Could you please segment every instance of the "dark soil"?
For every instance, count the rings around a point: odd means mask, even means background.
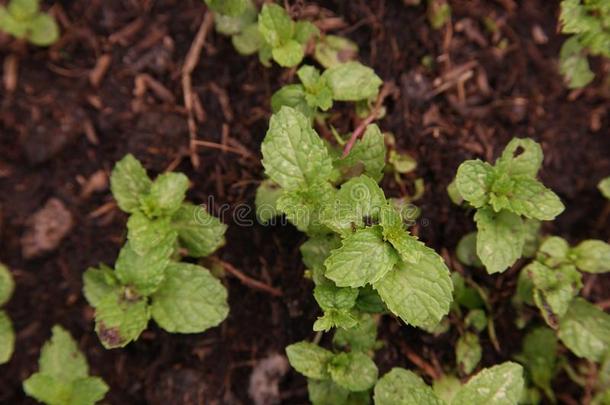
[[[50,49],[33,48],[0,35],[0,58],[18,58],[17,90],[0,92],[0,260],[12,269],[18,288],[7,308],[17,332],[16,352],[9,363],[0,367],[0,404],[33,403],[22,393],[21,382],[36,370],[39,351],[54,324],[62,324],[74,335],[89,360],[93,374],[102,376],[111,388],[106,400],[111,404],[170,403],[250,404],[246,386],[254,363],[295,341],[312,337],[311,326],[317,314],[310,283],[302,278],[303,267],[298,248],[305,237],[289,226],[236,226],[235,216],[254,221],[253,202],[256,185],[263,177],[259,150],[270,113],[269,100],[273,91],[290,80],[290,72],[262,67],[256,58],[238,56],[227,39],[211,32],[191,81],[202,106],[197,132],[199,139],[239,148],[242,154],[199,147],[200,166],[194,169],[188,156],[188,130],[180,77],[181,67],[206,10],[200,0],[47,0],[62,25],[62,39]],[[294,13],[333,13],[343,18],[346,26],[338,31],[359,43],[361,60],[374,68],[385,81],[394,81],[400,92],[388,102],[388,114],[379,125],[396,136],[399,149],[413,154],[419,167],[404,187],[387,175],[383,185],[389,196],[402,196],[416,176],[425,179],[425,195],[417,202],[423,213],[413,231],[450,260],[459,237],[474,228],[470,214],[452,205],[445,191],[459,163],[468,158],[494,159],[512,136],[529,136],[541,142],[546,157],[541,179],[559,194],[568,209],[544,229],[576,242],[586,238],[610,239],[607,203],[595,188],[598,180],[610,174],[610,92],[599,80],[583,91],[567,92],[555,66],[563,38],[557,34],[558,2],[543,0],[451,0],[453,18],[451,26],[440,31],[430,29],[423,6],[408,7],[398,0],[292,1]],[[193,184],[188,197],[196,203],[208,202],[218,215],[226,204],[227,245],[216,255],[246,274],[282,290],[282,298],[249,288],[228,275],[224,281],[230,292],[231,315],[220,327],[197,335],[170,335],[153,325],[134,343],[122,350],[103,350],[93,330],[92,311],[81,294],[83,270],[101,262],[113,264],[125,236],[125,217],[112,203],[112,197],[102,181],[98,191],[82,192],[90,176],[101,170],[108,175],[114,163],[129,151],[134,154],[155,174],[171,167],[188,174]],[[454,330],[436,339],[385,316],[379,337],[386,343],[376,359],[383,373],[394,365],[418,369],[413,354],[433,366],[454,364],[452,345],[458,336]],[[20,242],[29,218],[53,196],[63,202],[76,224],[57,249],[38,258],[25,260]],[[497,351],[485,340],[484,365],[509,359],[518,349],[519,333],[512,324],[510,300],[518,269],[491,278],[476,270],[472,276],[491,291],[501,350]],[[281,385],[284,404],[306,404],[306,381],[291,370]],[[610,277],[599,276],[589,282],[586,292],[592,301],[610,300]],[[555,388],[563,402],[579,403],[583,392],[564,377]],[[97,87],[89,83],[89,73],[103,55],[109,55],[111,65]],[[610,65],[600,60],[593,61],[597,72],[610,72]],[[352,121],[333,121],[340,129],[351,129]],[[433,65],[424,68],[421,59],[430,55]],[[495,21],[495,32],[485,27]]]

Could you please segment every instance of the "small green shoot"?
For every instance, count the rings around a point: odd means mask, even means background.
[[[6,7],[0,5],[0,30],[12,35],[17,38],[25,39],[34,45],[39,46],[47,46],[51,45],[57,41],[59,37],[59,28],[53,16],[40,11],[39,4],[39,0],[10,0]]]

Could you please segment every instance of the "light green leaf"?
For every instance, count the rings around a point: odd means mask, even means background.
[[[150,219],[141,212],[137,211],[130,216],[127,222],[127,226],[128,232],[127,237],[129,244],[133,251],[140,255],[144,255],[153,249],[157,248],[161,243],[170,243],[170,240],[175,241],[177,236],[175,231],[170,227],[170,220],[167,216],[156,219]]]
[[[180,207],[185,198],[186,192],[189,186],[189,180],[183,173],[164,173],[158,176],[153,183],[148,194],[141,201],[141,209],[149,216],[172,216]]]
[[[309,399],[313,405],[343,405],[347,404],[349,393],[349,391],[339,386],[331,380],[323,380],[307,379]]]
[[[360,352],[351,352],[349,353],[341,353],[334,356],[331,360],[328,366],[328,370],[331,376],[332,380],[340,386],[352,392],[364,391],[374,386],[378,377],[378,370],[373,360],[365,354]]]
[[[27,34],[28,28],[28,24],[24,22],[17,19],[10,14],[4,6],[0,6],[0,26],[3,32],[5,32],[18,38],[24,38]]]
[[[481,360],[482,356],[482,349],[477,335],[471,332],[467,332],[458,339],[455,351],[456,355],[456,362],[459,368],[464,374],[468,375],[474,371]]]
[[[494,176],[492,166],[487,163],[477,159],[464,162],[459,166],[456,176],[455,183],[458,191],[462,198],[467,201],[476,208],[480,208],[488,202],[490,190],[492,185]]]
[[[135,341],[146,328],[150,317],[150,312],[146,298],[133,299],[118,291],[108,295],[101,300],[96,308],[96,325],[95,329],[103,346],[108,349],[123,347],[132,341]]]
[[[371,285],[368,285],[362,288],[359,288],[359,295],[356,304],[355,308],[359,311],[366,313],[373,314],[386,313],[387,311],[385,304],[381,299],[377,291],[373,289]]]
[[[452,298],[453,285],[447,268],[439,255],[428,252],[422,256],[417,264],[399,263],[396,267],[377,282],[374,287],[391,312],[400,317],[404,322],[417,327],[431,327],[436,325],[444,316],[448,314]]]
[[[383,229],[383,236],[385,240],[389,241],[399,254],[403,261],[414,264],[418,262],[420,258],[423,254],[435,254],[433,250],[427,247],[415,237],[409,234],[406,228],[401,215],[392,205],[387,205],[381,208],[380,219],[380,223]]]
[[[400,368],[394,368],[378,380],[374,390],[374,395],[375,405],[443,405],[443,402],[437,398],[431,387],[426,384],[423,379],[411,371]]]
[[[572,36],[563,43],[560,53],[560,60],[559,65],[560,71],[564,78],[570,88],[580,88],[585,86],[591,82],[595,76],[593,72],[591,71],[585,50],[579,41],[579,36]]]
[[[553,391],[551,387],[551,382],[555,374],[555,370],[557,361],[557,353],[558,345],[557,338],[554,331],[545,327],[538,327],[527,334],[524,339],[522,352],[520,356],[520,360],[528,372],[532,382],[538,387],[544,391],[547,396],[554,400]]]
[[[159,287],[165,276],[165,270],[170,261],[170,257],[174,250],[175,233],[167,236],[165,241],[161,242],[158,246],[141,256],[131,248],[130,242],[126,243],[121,250],[115,265],[116,275],[123,285],[133,287],[138,294],[146,296],[152,294]]]
[[[576,246],[572,251],[573,255],[575,255],[575,264],[579,270],[591,273],[603,273],[610,272],[610,245],[600,240],[585,240]]]
[[[11,297],[13,293],[15,285],[14,280],[10,271],[6,266],[0,263],[0,307],[4,305]]]
[[[213,276],[208,270],[200,266],[184,263],[171,263],[166,270],[166,278],[159,288],[152,297],[151,313],[153,318],[161,327],[169,332],[186,333],[199,333],[218,325],[227,317],[229,309],[227,302],[227,291],[220,281]]]
[[[529,138],[513,138],[506,146],[502,154],[496,163],[496,165],[501,167],[501,170],[505,171],[512,176],[528,176],[534,178],[538,172],[542,165],[543,159],[543,153],[540,144]]]
[[[476,331],[480,333],[486,328],[488,323],[486,313],[481,309],[471,309],[468,313],[464,321],[465,326],[473,328]]]
[[[250,3],[250,0],[205,0],[205,2],[210,9],[220,14],[232,16],[237,16],[245,12]]]
[[[459,379],[452,375],[446,374],[437,379],[433,381],[433,390],[435,394],[442,401],[441,404],[443,405],[447,404],[451,404],[454,397],[461,388],[461,383]]]
[[[139,199],[149,192],[152,183],[141,164],[133,155],[128,154],[115,164],[110,179],[111,191],[119,206],[123,211],[131,213],[138,209],[140,205]]]
[[[249,25],[254,25],[256,31],[258,35],[257,18],[258,20],[258,10],[252,1],[248,0],[242,0],[246,2],[246,6],[242,13],[234,16],[219,14],[214,15],[214,20],[216,32],[229,36],[238,35],[244,31]]]
[[[357,231],[343,240],[341,247],[332,251],[325,263],[326,271],[325,275],[339,286],[356,288],[379,281],[391,270],[398,261],[398,257],[390,245],[382,241],[382,233],[379,225]]]
[[[540,244],[540,234],[541,222],[537,220],[533,219],[525,219],[523,223],[524,227],[523,226],[524,231],[525,239],[522,255],[527,258],[532,258],[535,256]]]
[[[95,268],[91,267],[87,269],[83,275],[83,290],[85,297],[91,306],[97,307],[102,299],[109,294],[118,289],[118,281],[113,270],[102,263],[99,268]]]
[[[375,347],[377,340],[377,324],[373,316],[364,313],[360,318],[357,325],[352,328],[346,329],[337,329],[333,337],[333,344],[338,347],[349,348],[350,351],[356,351],[367,352]]]
[[[63,405],[70,404],[70,399],[72,394],[73,386],[71,382],[64,382],[50,375],[39,373],[35,373],[23,382],[23,388],[26,395],[35,399],[48,405]]]
[[[88,376],[88,366],[85,358],[78,348],[76,343],[69,333],[60,326],[54,326],[52,330],[52,338],[43,346],[39,360],[39,372],[43,374],[49,375],[64,383],[69,383],[78,378]]]
[[[294,23],[285,10],[280,5],[269,3],[263,4],[258,23],[259,31],[265,40],[273,49],[281,46],[293,38],[294,28]]]
[[[312,343],[303,341],[286,346],[286,353],[290,364],[296,371],[309,378],[321,380],[330,378],[327,367],[333,357],[333,353]]]
[[[605,198],[610,199],[610,177],[606,177],[599,182],[598,187],[598,188],[602,194]]]
[[[610,315],[601,310],[592,304],[581,298],[575,298],[566,314],[560,321],[558,336],[563,343],[576,355],[592,361],[599,362],[610,347]]]
[[[545,239],[539,248],[538,252],[539,254],[539,260],[550,266],[555,266],[568,261],[567,257],[570,250],[569,244],[562,237],[552,236]]]
[[[506,362],[496,366],[482,370],[465,384],[456,395],[452,401],[452,405],[483,405],[487,404],[500,405],[516,405],[522,396],[524,388],[523,369],[520,365],[512,362]]]
[[[385,166],[386,149],[384,141],[384,137],[379,128],[376,124],[372,124],[367,127],[362,139],[357,140],[354,146],[350,152],[345,158],[335,161],[335,165],[344,172],[352,171],[361,164],[361,171],[376,181],[380,181],[383,176],[383,170]]]
[[[293,38],[302,45],[306,45],[312,37],[316,37],[320,35],[319,29],[312,23],[304,20],[300,20],[295,23],[294,29],[294,33]]]
[[[358,53],[358,45],[346,38],[332,35],[327,35],[316,42],[314,57],[323,67],[328,68],[334,67],[354,59]]]
[[[278,91],[274,93],[271,99],[272,112],[276,113],[284,106],[296,109],[308,118],[313,118],[316,109],[307,102],[305,88],[300,84],[292,84],[281,87]]]
[[[72,392],[70,400],[68,404],[71,405],[92,405],[103,399],[109,388],[107,384],[99,377],[83,377],[75,380],[72,384]]]
[[[277,210],[285,214],[287,219],[301,231],[311,234],[322,232],[329,232],[320,218],[322,208],[331,201],[336,192],[335,188],[331,184],[326,181],[315,181],[308,186],[297,190],[284,191],[277,201]]]
[[[508,267],[512,266],[521,255],[524,244],[523,222],[518,216],[513,213],[507,211],[503,211],[496,213],[489,209],[485,208],[477,211],[474,217],[478,228],[476,244],[477,248],[477,255],[485,266],[487,271],[491,274],[505,271]]]
[[[454,204],[458,206],[462,204],[464,200],[459,191],[457,187],[457,181],[454,179],[447,185],[446,190],[448,195],[450,199]]]
[[[31,19],[35,17],[39,12],[39,0],[12,0],[8,2],[8,12],[16,19],[22,21],[26,21]]]
[[[183,203],[172,219],[172,227],[178,234],[178,239],[180,246],[186,248],[190,257],[205,257],[211,254],[224,245],[225,241],[224,235],[227,229],[227,225],[223,224],[219,219],[208,213],[205,207],[199,206],[189,203]]]
[[[362,63],[352,61],[329,68],[324,72],[322,76],[326,81],[331,89],[333,94],[333,99],[339,101],[355,101],[372,99],[376,97],[379,91],[379,88],[383,82],[375,73],[372,69],[361,64]]]
[[[263,45],[263,40],[258,29],[258,25],[256,22],[245,27],[241,33],[232,36],[231,40],[234,47],[236,51],[242,55],[250,55],[255,53],[261,49]]]
[[[267,223],[280,214],[277,209],[277,201],[284,191],[277,184],[267,178],[261,182],[257,189],[255,199],[256,213],[258,221],[263,224]]]
[[[319,317],[314,323],[313,330],[317,332],[322,331],[328,331],[333,328],[351,328],[357,325],[358,321],[357,317],[354,311],[347,309],[328,309],[324,311],[323,316]]]
[[[351,234],[355,228],[364,228],[367,224],[374,223],[378,218],[382,207],[386,206],[386,200],[383,191],[374,180],[365,175],[361,175],[344,183],[336,194],[334,201],[325,205],[321,214],[321,222],[336,232],[345,236]]]
[[[304,54],[304,50],[303,46],[295,40],[289,40],[281,46],[275,47],[272,50],[272,57],[280,66],[285,67],[293,67],[299,64],[303,60]]]
[[[321,268],[333,249],[339,248],[341,246],[340,239],[335,235],[317,235],[309,239],[301,245],[300,250],[304,264],[310,269]]]
[[[312,128],[308,118],[293,108],[283,106],[280,111],[271,117],[269,129],[262,144],[263,164],[266,174],[274,181],[284,188],[291,189],[297,188],[314,180],[323,181],[330,178],[333,168],[327,149],[322,140]]]
[[[11,320],[8,316],[5,311],[0,310],[0,365],[8,362],[11,357],[14,350],[15,335]]]
[[[354,307],[358,294],[358,289],[336,287],[333,283],[328,282],[316,285],[314,292],[314,297],[319,305],[323,310],[338,309],[350,309]]]
[[[456,248],[456,255],[458,259],[461,263],[465,265],[479,268],[484,266],[483,264],[477,255],[477,247],[476,243],[477,237],[477,232],[471,232],[461,238]]]
[[[60,35],[59,28],[54,18],[51,15],[44,13],[39,14],[28,23],[29,29],[28,40],[33,44],[39,46],[50,46],[58,40]]]
[[[552,220],[565,209],[563,204],[557,195],[537,180],[532,178],[521,177],[515,180],[514,187],[512,191],[512,195],[508,197],[510,210],[519,215],[540,220]]]

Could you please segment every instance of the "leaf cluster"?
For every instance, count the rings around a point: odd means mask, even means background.
[[[5,311],[0,309],[0,365],[8,362],[11,357],[14,350],[15,335],[11,319]],[[6,304],[10,299],[14,291],[15,284],[10,270],[4,265],[0,263],[0,308]]]
[[[38,46],[48,46],[56,42],[59,37],[59,28],[54,18],[49,14],[40,11],[39,0],[10,0],[6,7],[0,5],[0,30],[16,37],[26,39],[31,43]]]
[[[189,182],[182,173],[164,173],[152,181],[140,163],[131,155],[126,155],[114,168],[111,177],[111,189],[119,207],[130,215],[127,225],[127,241],[120,252],[114,270],[102,264],[99,268],[89,268],[84,274],[84,292],[88,301],[96,310],[96,330],[105,348],[121,347],[136,339],[146,327],[151,316],[163,328],[169,332],[188,333],[201,332],[220,323],[228,315],[227,293],[223,285],[206,269],[198,265],[178,262],[182,253],[195,258],[205,257],[223,245],[226,226],[202,208],[184,201]]]

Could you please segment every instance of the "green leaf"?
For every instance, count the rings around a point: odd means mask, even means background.
[[[326,35],[316,42],[314,57],[323,67],[328,68],[334,67],[354,59],[358,53],[358,45],[346,38],[332,35]]]
[[[573,255],[575,255],[575,265],[582,271],[593,273],[603,273],[610,272],[610,245],[600,240],[585,240],[576,246],[572,251]]]
[[[402,217],[398,211],[392,205],[387,205],[382,208],[380,216],[380,223],[383,229],[383,236],[385,240],[389,241],[399,254],[403,261],[414,264],[418,263],[421,256],[425,254],[436,254],[433,250],[427,247],[415,237],[409,234],[405,227]]]
[[[566,314],[560,321],[558,336],[565,346],[578,356],[592,361],[599,362],[610,347],[610,315],[585,300],[580,298],[575,298]]]
[[[283,106],[280,111],[271,117],[269,129],[262,144],[263,164],[266,174],[279,185],[287,189],[295,189],[314,180],[323,181],[330,178],[333,168],[327,149],[322,140],[312,128],[308,118],[293,108]]]
[[[335,235],[317,235],[309,239],[301,245],[300,250],[304,263],[309,269],[322,268],[326,259],[327,259],[333,249],[335,249],[341,246],[340,239]]]
[[[527,334],[523,341],[523,347],[521,355],[522,362],[534,384],[541,389],[552,399],[554,399],[553,391],[551,387],[551,382],[554,376],[557,362],[557,353],[558,345],[557,338],[554,331],[545,327],[538,327]]]
[[[357,317],[354,311],[347,309],[328,309],[324,311],[324,315],[318,318],[314,323],[313,330],[317,332],[322,331],[328,331],[333,328],[351,328],[357,325],[358,321]]]
[[[314,290],[314,297],[319,306],[324,310],[337,309],[350,309],[354,307],[358,294],[358,289],[336,287],[333,283],[328,282],[317,285]]]
[[[572,36],[563,43],[560,53],[560,72],[570,88],[580,88],[585,86],[594,80],[595,75],[590,69],[585,50],[579,41],[579,36]]]
[[[272,48],[272,56],[275,61],[282,67],[293,67],[299,64],[303,60],[304,54],[304,50],[303,46],[295,40],[288,40],[287,42],[280,46]]]
[[[459,379],[452,375],[446,374],[440,378],[433,381],[433,390],[436,396],[442,401],[441,404],[451,404],[454,397],[461,388],[461,383]]]
[[[150,312],[146,298],[134,299],[126,296],[120,291],[115,291],[102,299],[96,308],[96,331],[103,346],[108,349],[123,347],[132,341],[135,341],[146,328],[150,317]]]
[[[521,255],[524,244],[524,240],[523,221],[515,214],[504,210],[498,213],[496,213],[489,209],[485,208],[477,211],[474,217],[478,229],[476,242],[477,250],[477,255],[485,266],[487,271],[491,274],[505,271],[508,267],[512,266]]]
[[[220,324],[228,316],[227,291],[221,282],[217,279],[206,269],[200,266],[184,263],[171,263],[166,270],[166,278],[159,288],[152,297],[151,313],[155,321],[164,329],[169,332],[186,333],[198,333]]]
[[[14,280],[10,271],[6,266],[0,263],[0,307],[4,305],[11,297],[13,293],[15,285]]]
[[[294,33],[293,38],[302,45],[306,45],[312,37],[316,37],[320,35],[319,29],[312,23],[304,20],[300,20],[295,23],[294,29]]]
[[[23,21],[17,19],[10,14],[4,6],[0,6],[0,26],[2,31],[7,33],[17,38],[24,38],[27,34],[29,28],[27,23]]]
[[[610,177],[606,177],[599,182],[598,187],[598,188],[602,194],[605,198],[610,199]]]
[[[70,404],[70,399],[72,394],[73,386],[70,382],[63,382],[52,376],[40,373],[35,373],[23,382],[23,388],[26,395],[46,404],[51,405],[59,405]]]
[[[330,201],[331,201],[336,191],[334,187],[326,181],[318,181],[298,190],[285,191],[278,199],[277,204],[277,208],[279,212],[283,212],[288,220],[300,230],[312,234],[329,231],[323,224],[320,218],[322,207]]]
[[[422,256],[417,264],[399,263],[396,267],[377,282],[374,287],[391,312],[398,316],[406,323],[418,327],[428,327],[435,326],[444,316],[448,314],[452,298],[453,285],[447,268],[440,256],[428,252]]]
[[[185,198],[186,192],[189,186],[189,180],[183,173],[165,173],[158,176],[153,183],[148,194],[141,200],[142,210],[149,216],[172,216],[180,207]]]
[[[243,55],[250,55],[255,53],[260,50],[263,46],[263,40],[258,29],[258,23],[254,23],[247,26],[243,29],[241,33],[232,36],[231,40],[233,45],[237,52]]]
[[[234,16],[218,14],[214,16],[214,20],[216,32],[220,33],[227,36],[239,35],[241,33],[250,25],[254,25],[257,35],[258,33],[258,26],[257,22],[258,16],[258,11],[255,5],[249,0],[243,0],[246,4],[245,9],[240,13]]]
[[[28,41],[37,46],[50,46],[58,40],[60,35],[59,28],[54,18],[50,14],[40,13],[28,23],[29,28]]]
[[[357,325],[352,328],[346,329],[337,329],[333,337],[333,344],[338,347],[349,348],[350,351],[357,351],[366,352],[374,349],[377,341],[377,325],[373,316],[364,313],[360,318]]]
[[[261,182],[257,189],[255,199],[256,213],[258,221],[263,224],[266,224],[280,214],[277,209],[277,201],[284,191],[277,184],[267,178]]]
[[[375,405],[441,405],[444,403],[437,398],[431,387],[426,384],[423,379],[411,371],[400,368],[394,368],[378,380],[374,390],[374,395]]]
[[[513,212],[519,215],[540,220],[552,220],[565,209],[563,204],[557,195],[537,180],[532,178],[521,177],[515,180],[514,186],[512,194],[509,198],[509,209]]]
[[[486,313],[481,309],[471,309],[468,313],[464,321],[465,326],[473,328],[476,331],[480,333],[486,328],[488,323]]]
[[[458,191],[462,198],[467,201],[472,205],[477,208],[484,206],[488,201],[494,175],[492,166],[487,163],[477,159],[463,162],[459,167],[456,176],[455,183]]]
[[[205,0],[205,2],[210,9],[220,14],[224,15],[233,16],[237,16],[245,12],[248,7],[250,3],[250,0]]]
[[[294,108],[308,118],[313,118],[315,114],[315,108],[307,102],[305,88],[300,84],[292,84],[281,87],[278,91],[274,93],[271,99],[272,112],[276,113],[284,106]]]
[[[333,357],[333,353],[312,343],[303,341],[286,346],[286,353],[290,364],[296,371],[309,378],[321,380],[328,379],[330,376],[327,370],[327,366]]]
[[[92,405],[103,399],[109,388],[105,382],[100,377],[83,377],[75,380],[72,385],[73,388],[69,404],[72,405]]]
[[[121,250],[115,265],[116,275],[123,285],[133,287],[138,294],[146,296],[150,295],[159,287],[165,276],[165,270],[170,261],[170,257],[174,250],[175,233],[167,236],[165,240],[153,249],[143,255],[136,253],[131,247],[131,243],[127,242]]]
[[[502,170],[513,176],[528,176],[534,178],[538,172],[542,165],[543,159],[543,153],[540,144],[529,138],[513,138],[506,146],[496,165],[501,167]]]
[[[9,361],[11,357],[14,350],[15,335],[11,320],[8,316],[5,311],[0,310],[0,365],[5,363]]]
[[[39,0],[12,0],[8,2],[8,11],[14,18],[18,20],[25,21],[33,19],[39,12]]]
[[[456,362],[459,368],[464,374],[468,375],[474,371],[481,360],[482,356],[482,349],[477,335],[471,332],[467,332],[458,339],[455,351],[456,355]]]
[[[384,137],[379,128],[376,124],[372,124],[367,127],[362,139],[357,140],[349,154],[345,158],[335,161],[335,165],[344,172],[352,171],[360,165],[362,172],[372,178],[377,182],[381,180],[383,176],[383,170],[385,166],[386,150],[384,141]]]
[[[41,351],[39,362],[39,373],[51,376],[64,383],[69,383],[78,378],[88,376],[88,366],[85,358],[79,350],[75,341],[66,330],[59,326],[54,326],[52,330],[52,336],[50,341],[46,342]]]
[[[330,68],[325,71],[322,76],[326,81],[331,89],[333,94],[333,99],[339,101],[355,101],[373,99],[377,96],[380,87],[383,82],[375,73],[371,68],[365,66],[358,62],[348,62]]]
[[[259,16],[258,25],[259,31],[265,40],[273,49],[281,46],[293,38],[294,27],[294,23],[285,10],[280,5],[269,3],[263,4],[263,6]],[[295,43],[300,46],[299,42]]]
[[[83,290],[85,297],[91,306],[97,307],[102,299],[117,289],[118,281],[113,270],[102,263],[99,268],[95,268],[91,267],[87,269],[83,275]]]
[[[323,380],[307,379],[309,399],[313,405],[343,405],[347,404],[349,393],[349,391],[339,386],[331,380]]]
[[[119,206],[123,211],[131,213],[135,212],[140,206],[139,199],[149,192],[152,183],[141,164],[133,155],[129,154],[114,165],[110,179],[111,191]]]
[[[385,304],[382,300],[377,291],[372,288],[373,287],[369,285],[359,289],[359,295],[356,304],[356,309],[361,312],[373,314],[386,313],[387,311]]]
[[[356,288],[379,281],[391,270],[398,261],[398,257],[390,245],[382,241],[381,227],[375,226],[369,228],[361,229],[344,239],[340,248],[334,250],[325,262],[326,271],[325,275],[339,286]]]
[[[363,228],[368,224],[373,223],[379,218],[379,214],[382,208],[386,206],[386,200],[383,191],[374,180],[365,175],[350,179],[344,183],[336,194],[334,201],[324,206],[321,216],[321,222],[336,232],[345,236],[351,234],[357,228]]]
[[[527,258],[532,258],[535,256],[540,244],[540,234],[541,222],[537,220],[533,219],[525,219],[523,223],[524,227],[523,226],[524,231],[525,239],[522,255]]]
[[[483,267],[483,264],[477,255],[477,247],[476,243],[477,237],[477,232],[471,232],[461,238],[456,248],[456,255],[459,261],[466,266],[470,266],[479,268]]]
[[[155,219],[150,219],[141,212],[134,212],[129,218],[127,222],[128,236],[129,244],[133,251],[139,255],[144,255],[153,249],[157,248],[160,244],[175,240],[177,236],[175,231],[173,231],[170,225],[170,219],[166,217]]]
[[[352,352],[348,353],[341,353],[334,356],[331,360],[328,366],[328,370],[331,376],[332,380],[340,386],[350,391],[355,392],[367,390],[375,385],[378,377],[378,370],[373,360],[365,354],[360,352]]]
[[[172,227],[178,234],[178,239],[180,246],[186,248],[188,252],[187,255],[196,258],[208,256],[225,244],[225,239],[224,235],[227,229],[227,225],[223,224],[219,219],[208,213],[205,207],[199,206],[189,203],[183,203],[172,219]]]
[[[566,262],[568,260],[568,256],[570,249],[569,244],[562,237],[552,236],[545,239],[538,250],[538,258],[545,264],[553,267]]]
[[[522,395],[524,389],[523,368],[518,364],[511,362],[506,362],[490,368],[485,369],[480,372],[471,379],[460,389],[452,401],[452,405],[483,405],[487,404],[500,405],[514,405],[518,403]]]

